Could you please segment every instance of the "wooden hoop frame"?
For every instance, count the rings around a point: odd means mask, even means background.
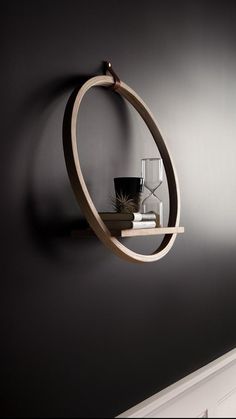
[[[113,237],[101,219],[88,191],[81,169],[77,144],[77,120],[80,107],[83,97],[89,89],[95,86],[103,86],[108,87],[114,85],[114,79],[109,75],[92,77],[80,89],[73,93],[68,102],[64,116],[63,129],[63,139],[65,159],[68,173],[72,187],[78,202],[83,211],[86,218],[91,227],[102,242],[118,256],[128,261],[137,263],[152,262],[159,260],[169,252],[173,245],[177,235],[171,233],[165,235],[162,242],[158,248],[153,254],[145,255],[137,253],[129,249],[125,246],[115,237]],[[162,157],[167,179],[169,191],[170,205],[168,227],[179,227],[180,211],[180,197],[177,177],[171,157],[152,114],[147,106],[134,90],[133,90],[121,80],[116,87],[116,92],[126,99],[133,106],[143,119],[150,131]]]

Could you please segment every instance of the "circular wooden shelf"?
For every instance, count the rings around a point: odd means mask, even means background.
[[[129,249],[120,242],[116,237],[112,236],[100,217],[88,191],[81,169],[77,144],[77,119],[82,100],[87,91],[91,88],[97,86],[102,86],[109,87],[114,86],[114,78],[107,75],[94,77],[88,80],[80,89],[73,93],[68,102],[64,116],[63,127],[63,140],[65,159],[68,173],[72,187],[78,202],[89,224],[101,241],[118,256],[128,261],[139,263],[157,261],[167,254],[173,246],[177,233],[169,234],[165,234],[162,242],[156,251],[149,255],[145,255],[137,253]],[[180,200],[178,182],[172,159],[158,128],[157,124],[150,110],[136,92],[123,82],[115,83],[115,90],[133,106],[143,119],[150,131],[156,144],[162,158],[166,174],[169,191],[169,199],[170,205],[168,227],[179,227],[180,211]]]

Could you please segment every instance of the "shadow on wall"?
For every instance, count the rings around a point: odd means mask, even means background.
[[[35,239],[44,245],[53,238],[58,237],[68,236],[71,228],[75,227],[75,222],[82,221],[82,215],[79,210],[78,220],[71,220],[67,218],[59,204],[59,197],[57,197],[57,190],[51,190],[52,183],[52,179],[48,178],[48,183],[45,182],[45,176],[42,176],[42,171],[50,172],[49,167],[47,167],[50,163],[45,155],[45,150],[40,149],[40,141],[43,140],[43,135],[39,136],[32,152],[32,156],[28,166],[28,185],[26,199],[26,212],[29,223],[30,230]],[[66,80],[62,80],[54,86],[50,86],[51,90],[47,87],[40,91],[40,96],[45,98],[44,111],[49,110],[53,105],[65,92],[78,86],[75,90],[77,92],[80,86],[88,79],[85,75],[78,77],[72,77]],[[64,180],[63,185],[64,190],[62,194],[64,199],[68,202],[72,201],[69,189]],[[39,177],[43,182],[40,189],[39,185]],[[49,144],[48,154],[51,155],[51,148]],[[43,200],[44,204],[43,207],[39,202]],[[41,164],[44,156],[45,158],[43,166]],[[52,136],[50,136],[50,141],[54,142]],[[42,123],[42,129],[45,121],[46,117]]]
[[[17,127],[17,131],[24,135],[24,139],[27,143],[27,150],[24,154],[20,151],[15,158],[18,163],[18,168],[15,172],[15,185],[17,181],[17,175],[23,160],[28,155],[28,160],[25,165],[25,182],[23,186],[26,190],[24,205],[25,222],[33,242],[45,251],[55,251],[55,239],[62,238],[70,238],[70,231],[87,224],[76,201],[70,185],[65,165],[62,141],[62,125],[65,103],[68,99],[68,92],[72,92],[73,98],[84,82],[95,75],[81,75],[58,79],[37,89],[24,104],[21,109],[24,115]],[[127,146],[129,134],[129,121],[125,101],[114,92],[108,99],[122,121],[122,134],[119,141],[124,141],[120,148],[122,153],[124,144]],[[90,238],[89,245],[98,242]],[[86,179],[88,190],[91,179]],[[26,129],[34,131],[25,134]],[[84,244],[80,241],[80,247]],[[30,119],[30,124],[27,124]]]
[[[70,185],[66,185],[65,178],[60,188],[62,194],[61,199],[58,195],[58,184],[53,189],[53,181],[56,181],[55,176],[55,160],[49,161],[52,156],[52,145],[54,145],[54,152],[58,155],[58,149],[61,148],[57,138],[53,138],[51,131],[47,139],[51,142],[46,144],[45,143],[44,129],[54,106],[58,104],[58,99],[62,97],[65,93],[77,86],[76,90],[89,78],[85,76],[72,76],[71,78],[58,80],[58,81],[45,86],[33,95],[28,103],[29,108],[34,107],[34,119],[40,115],[39,121],[42,123],[39,127],[38,134],[31,145],[30,159],[28,160],[27,188],[25,204],[25,212],[27,219],[30,232],[34,240],[44,248],[49,245],[51,240],[57,237],[67,237],[74,225],[82,220],[82,214],[78,210],[78,220],[68,218],[60,205],[60,199],[65,200],[74,207],[73,197],[71,196]],[[61,177],[60,175],[57,182],[61,182]],[[53,168],[53,176],[51,176]]]

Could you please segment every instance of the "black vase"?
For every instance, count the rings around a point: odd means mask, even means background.
[[[143,188],[144,181],[142,177],[118,177],[114,179],[114,184],[116,197],[115,204],[117,212],[138,212],[140,209],[140,203],[141,195]]]

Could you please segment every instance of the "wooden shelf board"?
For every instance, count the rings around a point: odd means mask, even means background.
[[[111,235],[115,237],[130,237],[147,236],[156,235],[175,234],[184,233],[184,227],[158,227],[160,228],[142,229],[127,229],[123,230],[111,231]],[[94,233],[92,229],[89,228],[87,229],[76,230],[72,231],[72,236],[75,237],[85,237],[94,235]]]
[[[160,228],[142,229],[128,229],[120,231],[120,236],[123,237],[130,237],[143,236],[158,235],[173,234],[184,233],[184,227],[158,227]]]

